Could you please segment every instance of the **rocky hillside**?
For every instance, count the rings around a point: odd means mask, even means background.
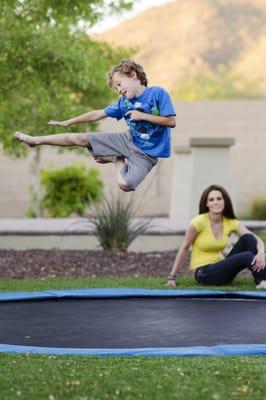
[[[99,35],[98,38],[116,46],[134,47],[136,49],[134,59],[144,65],[148,75],[150,84],[160,84],[171,90],[180,82],[190,76],[203,76],[214,77],[225,70],[252,84],[256,81],[256,91],[263,96],[266,92],[266,76],[265,72],[266,50],[266,32],[265,28],[266,10],[266,2],[261,0],[174,0],[167,4],[149,9],[122,23],[118,26]]]

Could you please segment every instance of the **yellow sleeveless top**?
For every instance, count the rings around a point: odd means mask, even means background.
[[[210,222],[208,213],[204,213],[206,214],[201,214],[191,220],[190,223],[196,229],[198,234],[196,238],[192,244],[192,251],[191,255],[190,268],[193,269],[222,260],[224,257],[222,252],[228,244],[228,239],[231,233],[236,232],[240,222],[236,219],[229,219],[223,216],[223,231],[221,239],[216,239],[212,230]]]

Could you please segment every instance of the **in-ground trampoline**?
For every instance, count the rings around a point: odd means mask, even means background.
[[[192,290],[155,290],[133,289],[85,289],[83,290],[65,290],[38,292],[0,293],[0,352],[48,354],[98,355],[149,356],[243,355],[266,354],[266,292],[235,292]]]

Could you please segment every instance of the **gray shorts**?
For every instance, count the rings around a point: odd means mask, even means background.
[[[88,149],[94,157],[114,156],[126,158],[127,162],[120,172],[128,187],[133,190],[138,186],[153,167],[157,164],[158,160],[157,158],[149,156],[140,149],[133,143],[130,132],[126,132],[122,133],[102,133],[96,134],[92,133],[88,133],[89,140],[91,145]]]

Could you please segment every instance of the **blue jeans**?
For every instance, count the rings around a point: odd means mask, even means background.
[[[257,253],[257,241],[254,235],[250,234],[245,234],[239,239],[225,259],[218,262],[197,268],[195,272],[195,278],[199,284],[214,285],[223,285],[231,283],[239,272],[246,268],[248,268],[252,274],[256,285],[260,283],[262,280],[266,280],[266,269],[259,271],[254,271],[251,264],[254,257]]]

